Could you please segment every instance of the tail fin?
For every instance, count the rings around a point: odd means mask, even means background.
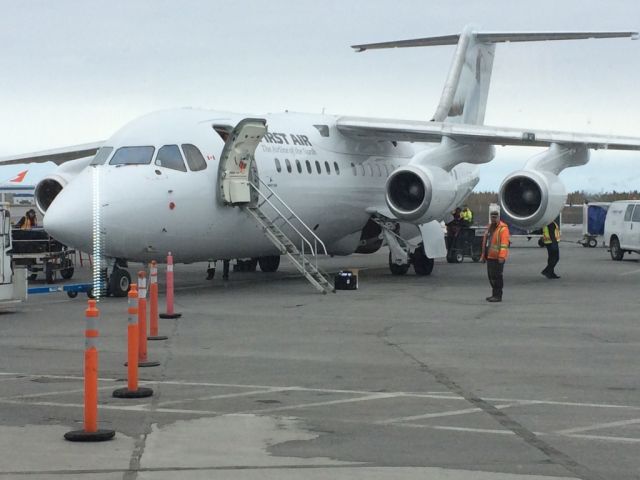
[[[638,32],[521,32],[517,33],[477,32],[470,26],[466,26],[461,34],[351,46],[358,51],[364,51],[370,49],[395,48],[457,44],[457,46],[440,101],[432,120],[441,122],[475,124],[483,124],[485,114],[496,43],[503,42],[513,42],[628,37],[638,39]]]

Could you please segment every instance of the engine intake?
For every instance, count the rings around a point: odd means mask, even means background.
[[[522,228],[532,230],[548,224],[556,218],[564,205],[566,198],[566,189],[556,174],[546,171],[522,170],[510,174],[502,183],[499,193],[499,201],[503,219]]]
[[[442,215],[455,199],[456,187],[449,173],[438,167],[409,164],[394,171],[386,181],[386,201],[390,210],[397,218],[418,223],[424,223],[435,219]]]
[[[43,215],[57,196],[67,184],[67,180],[62,177],[56,175],[56,176],[45,177],[44,179],[39,182],[34,191],[34,195],[36,206]]]

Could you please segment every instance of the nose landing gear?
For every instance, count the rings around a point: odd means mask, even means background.
[[[115,264],[112,273],[109,278],[108,284],[107,294],[116,297],[126,297],[131,283],[131,277],[128,271]]]

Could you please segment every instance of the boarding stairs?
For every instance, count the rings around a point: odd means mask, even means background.
[[[249,181],[250,186],[259,196],[259,201],[252,205],[243,206],[244,210],[253,217],[257,224],[262,228],[265,235],[279,250],[282,254],[287,256],[294,265],[315,288],[322,293],[335,292],[335,288],[327,278],[327,274],[318,267],[317,261],[320,254],[327,255],[326,247],[322,241],[264,181],[258,180],[265,191]],[[299,247],[284,233],[283,229],[291,231],[290,235],[295,237],[299,243]]]

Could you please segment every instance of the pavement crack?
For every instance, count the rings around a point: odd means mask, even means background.
[[[150,408],[146,412],[144,416],[143,427],[143,432],[136,441],[129,461],[129,469],[123,473],[123,480],[136,480],[141,469],[141,460],[145,451],[147,438],[152,432],[153,418],[160,401],[161,393],[159,383],[155,383],[154,388],[154,392],[151,398]],[[160,366],[160,371],[159,380],[165,380],[167,376],[167,368],[173,357],[171,346],[173,338],[178,335],[179,323],[178,319],[174,319],[171,333],[164,342],[163,349],[165,353],[163,361]]]
[[[386,345],[397,350],[421,368],[420,370],[429,374],[440,384],[453,393],[463,398],[470,404],[486,413],[503,427],[514,433],[528,444],[542,453],[553,463],[561,466],[582,480],[606,480],[598,474],[584,465],[581,464],[565,453],[557,449],[540,438],[536,434],[495,406],[466,389],[443,372],[422,361],[399,345],[388,338],[393,326],[389,326],[380,331],[377,335]]]

